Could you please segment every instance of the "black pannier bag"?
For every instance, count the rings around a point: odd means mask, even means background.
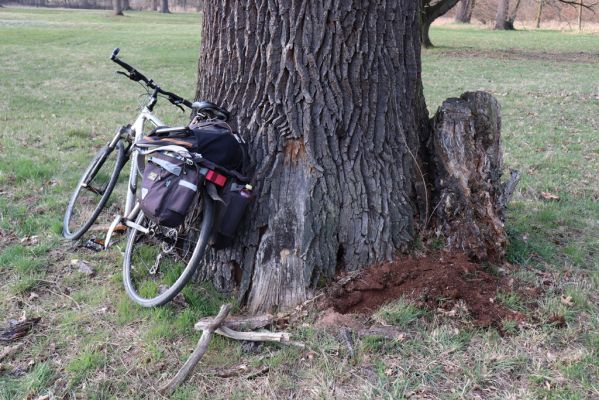
[[[211,181],[217,185],[222,200],[219,204],[212,246],[218,249],[226,248],[232,244],[240,223],[249,205],[254,197],[249,179],[240,174],[245,174],[248,163],[248,156],[247,145],[239,135],[234,132],[228,124],[222,121],[206,121],[196,119],[190,125],[196,141],[195,145],[198,151],[203,157],[233,172],[217,182],[218,176],[206,175],[207,180]]]
[[[160,134],[160,128],[156,129],[137,144],[142,149],[156,149],[162,146],[180,146],[191,154],[196,153],[201,155],[204,160],[198,161],[196,178],[199,186],[199,180],[203,178],[215,185],[222,201],[216,202],[219,204],[215,226],[213,246],[217,248],[224,248],[231,245],[239,224],[242,219],[249,204],[253,198],[252,186],[248,184],[249,179],[243,176],[247,163],[247,145],[225,121],[211,120],[207,121],[195,119],[186,130]],[[161,180],[149,179],[160,174],[167,176],[169,172],[164,169],[165,162],[159,161],[166,157],[169,161],[178,166],[186,163],[185,158],[169,152],[165,153],[159,149],[150,155],[143,176],[141,206],[145,214],[159,224],[174,227],[174,223],[183,221],[185,213],[180,217],[178,212],[183,211],[184,207],[177,207],[178,213],[170,209],[170,202],[180,203],[188,209],[193,199],[185,197],[188,193],[180,189],[176,194],[172,187],[167,187]],[[175,196],[183,196],[182,200],[175,200]],[[171,161],[174,155],[176,162]],[[184,170],[189,171],[189,166]]]
[[[183,223],[185,217],[197,194],[199,181],[199,170],[195,164],[181,155],[167,151],[156,151],[147,156],[145,168],[142,179],[140,198],[140,206],[146,216],[157,224],[169,227],[177,227]]]
[[[243,169],[247,152],[245,143],[232,129],[225,121],[202,121],[190,125],[194,151],[200,154],[205,158],[216,164],[229,170],[233,170],[243,173]]]
[[[230,179],[222,190],[222,198],[223,202],[218,210],[216,224],[217,229],[214,236],[213,247],[220,249],[228,247],[232,244],[239,225],[249,205],[254,197],[251,185],[240,182],[236,179]]]

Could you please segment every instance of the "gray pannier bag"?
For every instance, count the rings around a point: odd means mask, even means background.
[[[198,168],[191,159],[185,157],[178,153],[170,151],[156,151],[147,155],[145,167],[142,178],[140,197],[140,206],[146,217],[160,225],[168,227],[177,227],[182,224],[189,209],[197,195],[200,182],[200,176]]]

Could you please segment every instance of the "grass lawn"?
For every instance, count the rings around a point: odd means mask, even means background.
[[[496,96],[502,105],[505,164],[524,173],[509,212],[510,262],[519,265],[514,277],[533,286],[546,287],[526,313],[528,323],[506,325],[507,336],[469,326],[467,322],[417,309],[403,299],[381,311],[380,316],[406,332],[398,341],[369,336],[356,341],[357,358],[349,360],[345,346],[333,335],[307,324],[292,328],[293,337],[307,343],[312,352],[266,345],[258,354],[247,353],[239,343],[216,337],[193,377],[172,398],[287,398],[294,392],[297,398],[504,398],[599,399],[599,57],[599,36],[547,31],[503,32],[453,26],[433,27],[430,38],[439,47],[423,52],[423,80],[430,113],[445,99],[468,90],[487,90]],[[100,11],[0,7],[0,324],[23,315],[43,317],[41,322],[12,355],[1,356],[8,346],[0,345],[0,399],[23,399],[46,395],[68,398],[157,398],[155,388],[178,369],[198,339],[192,325],[202,316],[215,314],[224,299],[207,286],[188,286],[184,292],[189,308],[166,307],[151,311],[134,306],[125,295],[121,281],[122,245],[101,253],[75,248],[60,237],[63,211],[70,193],[92,154],[111,137],[113,130],[136,115],[140,86],[113,74],[117,67],[107,59],[115,46],[122,49],[121,56],[166,88],[187,98],[193,97],[200,37],[200,15],[129,12],[121,19]],[[215,369],[245,364],[249,371],[268,365],[271,372],[251,380],[214,377]],[[168,123],[184,122],[187,116],[164,102],[156,111]],[[496,299],[519,311],[525,299],[506,294]],[[72,266],[72,259],[84,259],[96,272],[90,277]],[[564,324],[547,324],[552,316],[564,317]],[[544,200],[543,192],[559,196],[559,201]]]

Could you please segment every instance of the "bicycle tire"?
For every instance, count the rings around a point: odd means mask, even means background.
[[[77,240],[86,232],[96,220],[107,202],[117,182],[121,170],[125,163],[125,147],[120,139],[112,149],[107,145],[101,148],[84,172],[71,196],[64,215],[62,232],[64,237],[71,240]],[[94,189],[93,180],[103,175],[107,176],[108,172],[111,174],[105,184],[99,179],[101,184],[97,190],[98,183]],[[114,164],[110,172],[110,167],[111,163],[105,163],[116,149],[116,158]],[[86,202],[82,196],[85,191],[97,196],[90,201]],[[74,216],[82,212],[81,221]],[[108,170],[102,168],[106,166]],[[78,210],[78,206],[83,210]]]
[[[127,295],[135,302],[144,307],[152,307],[164,305],[174,298],[184,287],[192,277],[203,256],[211,234],[214,221],[214,206],[213,201],[208,195],[204,195],[201,200],[202,204],[200,214],[202,218],[201,227],[197,229],[197,215],[176,229],[178,233],[174,240],[171,234],[169,243],[165,239],[174,228],[168,228],[153,224],[141,211],[135,222],[145,228],[152,228],[153,232],[145,233],[135,228],[130,229],[125,252],[123,270],[123,281]],[[198,236],[193,245],[193,251],[188,260],[189,244],[193,240],[192,235]],[[169,257],[164,268],[165,270],[161,269],[164,257]],[[167,251],[164,249],[164,245],[174,246]],[[169,285],[165,289],[160,286]],[[149,268],[154,268],[153,273]]]

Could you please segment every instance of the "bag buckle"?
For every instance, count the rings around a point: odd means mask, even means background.
[[[224,187],[227,181],[227,177],[218,173],[217,172],[209,169],[205,176],[206,179],[211,182],[221,187]]]

